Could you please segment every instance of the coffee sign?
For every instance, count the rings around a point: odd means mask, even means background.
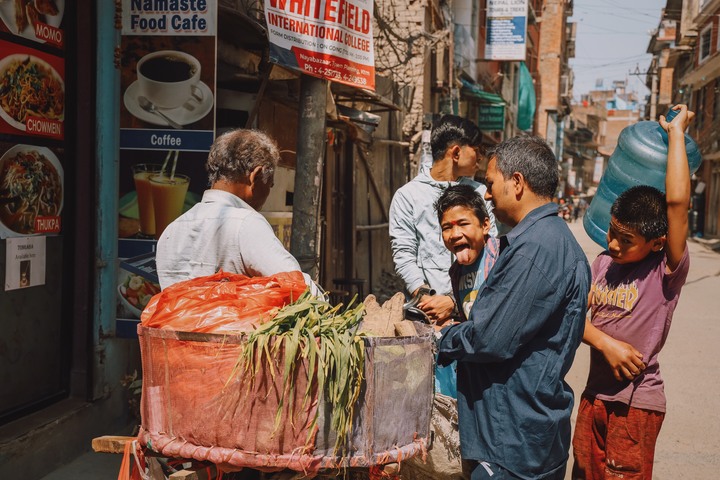
[[[121,83],[120,148],[124,150],[149,150],[207,152],[214,138],[214,128],[217,0],[123,0],[121,55]]]

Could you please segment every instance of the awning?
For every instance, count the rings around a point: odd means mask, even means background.
[[[390,100],[375,92],[369,90],[333,82],[329,82],[331,87],[332,94],[334,95],[336,102],[349,102],[353,104],[361,103],[365,103],[374,106],[367,111],[375,112],[399,111],[401,108]]]
[[[496,94],[482,90],[479,85],[471,83],[466,80],[461,78],[462,86],[461,91],[461,95],[469,97],[482,103],[493,105],[505,105],[505,102],[502,97]]]
[[[340,104],[336,104],[338,115],[344,116],[365,130],[369,133],[372,133],[379,124],[381,119],[380,116],[369,112],[360,110]]]
[[[518,85],[518,102],[517,127],[521,130],[530,130],[533,125],[536,108],[536,96],[532,77],[524,61],[520,63]]]

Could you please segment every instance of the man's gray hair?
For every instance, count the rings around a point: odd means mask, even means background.
[[[494,147],[489,153],[488,158],[496,158],[496,167],[505,179],[509,179],[515,172],[521,173],[532,192],[541,197],[548,198],[553,198],[556,192],[559,180],[558,163],[552,150],[542,138],[530,136],[518,136],[506,140]]]
[[[215,140],[211,147],[206,164],[209,182],[211,186],[218,181],[223,180],[234,183],[241,181],[243,177],[248,177],[256,167],[262,166],[261,180],[267,184],[272,177],[279,160],[279,150],[275,141],[266,134],[260,131],[247,129],[236,129],[224,133]]]

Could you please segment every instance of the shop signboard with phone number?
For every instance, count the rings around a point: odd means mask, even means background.
[[[264,5],[270,45],[270,59],[274,62],[305,74],[357,87],[375,91],[374,47],[373,43],[372,22],[374,5],[372,0],[307,0],[295,2],[280,0],[265,0]]]

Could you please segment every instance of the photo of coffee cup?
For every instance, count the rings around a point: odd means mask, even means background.
[[[137,76],[139,95],[143,96],[157,108],[170,109],[180,107],[190,99],[202,100],[202,92],[198,87],[201,71],[201,64],[195,57],[182,51],[170,50],[161,50],[144,55],[137,63]]]

